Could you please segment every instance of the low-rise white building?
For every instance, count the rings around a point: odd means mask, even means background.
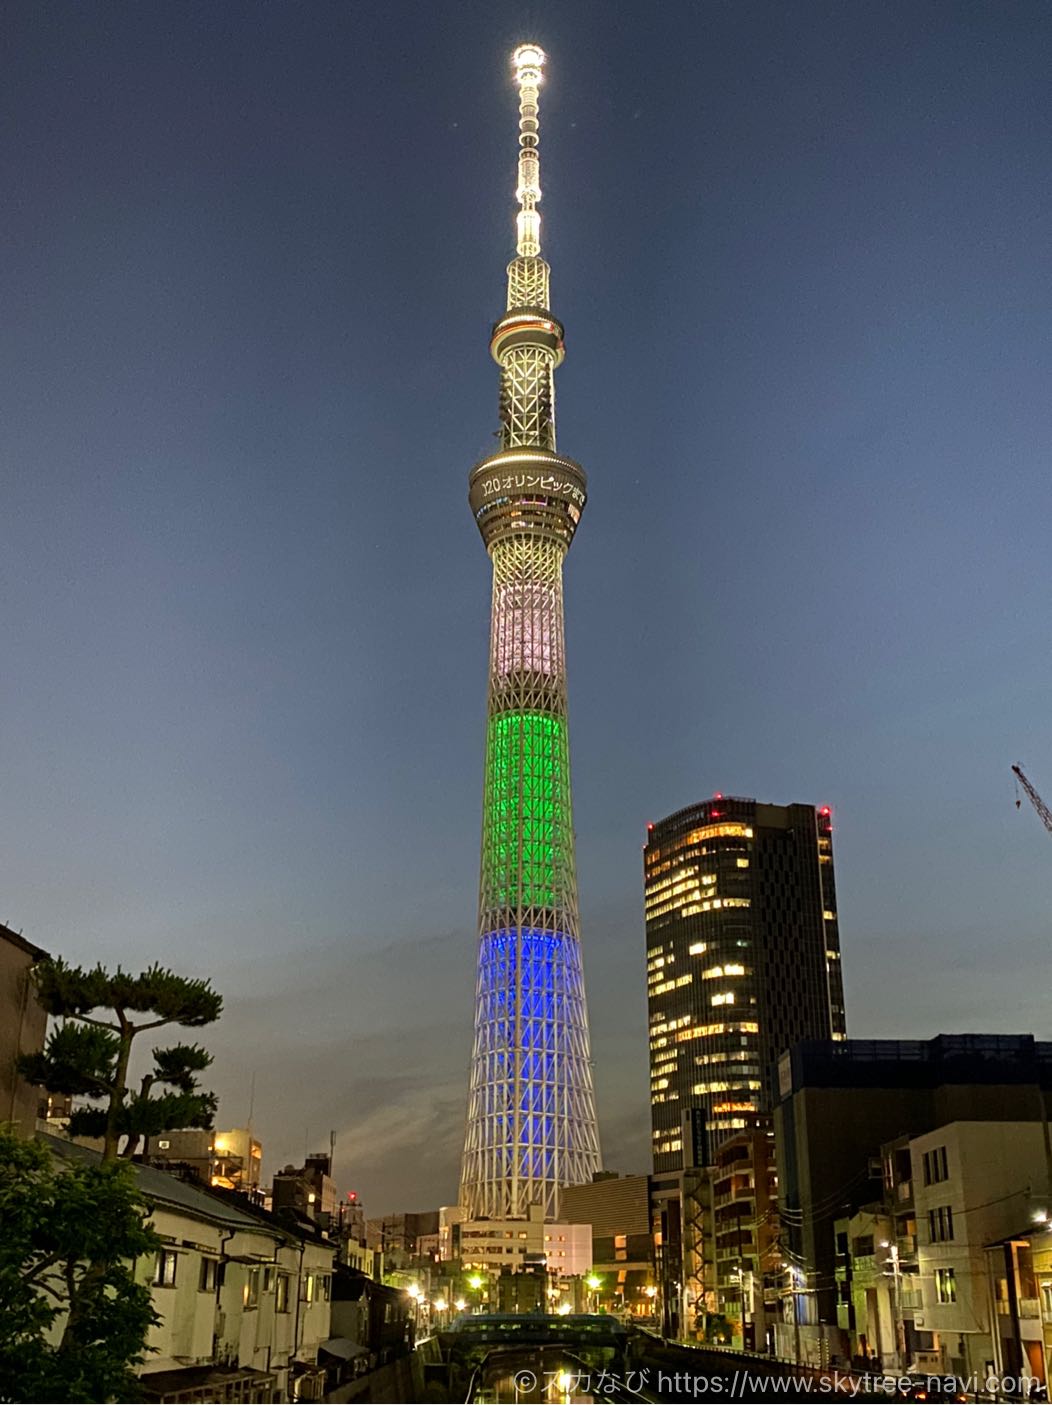
[[[1044,1126],[1040,1121],[1024,1122],[957,1121],[909,1141],[914,1199],[916,1209],[919,1309],[913,1313],[914,1327],[932,1333],[932,1351],[938,1354],[939,1370],[965,1377],[991,1375],[996,1361],[990,1272],[986,1246],[1013,1233],[1027,1220],[1031,1206],[1044,1205],[1048,1171]]]
[[[330,1336],[331,1288],[336,1246],[319,1235],[286,1226],[239,1194],[214,1192],[149,1166],[135,1164],[134,1169],[139,1190],[152,1207],[151,1223],[163,1242],[157,1253],[137,1260],[134,1271],[139,1282],[151,1286],[153,1305],[160,1318],[147,1337],[147,1357],[139,1371],[144,1401],[266,1401],[322,1399],[325,1373],[318,1367],[318,1349]],[[54,1154],[62,1158],[98,1159],[94,1151],[54,1137],[44,1137]]]
[[[593,1265],[592,1224],[553,1222],[545,1225],[543,1250],[549,1271],[560,1277],[577,1277],[588,1273]]]
[[[503,1269],[522,1270],[528,1256],[534,1260],[544,1254],[548,1271],[562,1277],[572,1277],[587,1273],[592,1267],[592,1228],[590,1224],[574,1224],[543,1221],[541,1207],[532,1207],[529,1219],[465,1220],[458,1225],[461,1261],[466,1269],[475,1268],[498,1274]]]

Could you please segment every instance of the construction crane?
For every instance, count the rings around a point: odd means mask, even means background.
[[[1031,784],[1018,763],[1011,767],[1017,781],[1016,807],[1020,809],[1021,801],[1018,792],[1018,786],[1021,785],[1047,830],[1052,834],[1052,812]]]

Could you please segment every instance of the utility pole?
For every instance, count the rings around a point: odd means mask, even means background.
[[[898,1245],[891,1241],[885,1241],[882,1247],[888,1248],[893,1282],[893,1300],[892,1307],[897,1369],[901,1371],[905,1368],[905,1348],[901,1299],[901,1270]]]

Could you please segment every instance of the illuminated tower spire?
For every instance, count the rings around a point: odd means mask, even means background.
[[[554,373],[564,356],[563,328],[548,309],[550,269],[540,255],[538,100],[545,54],[532,43],[518,47],[512,59],[520,100],[516,256],[508,266],[507,311],[493,329],[490,350],[500,369],[500,449],[471,470],[468,498],[493,565],[487,741],[484,791],[475,1026],[460,1200],[471,1218],[522,1216],[536,1203],[555,1219],[561,1186],[589,1181],[600,1165],[581,957],[569,767],[562,583],[562,564],[586,500],[586,478],[579,464],[555,452]]]

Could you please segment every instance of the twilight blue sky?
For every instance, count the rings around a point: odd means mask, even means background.
[[[592,498],[566,569],[578,856],[598,1095],[607,1165],[645,1170],[648,1144],[640,850],[646,821],[715,791],[833,805],[849,1034],[923,1037],[944,1030],[1052,1030],[1047,982],[1052,844],[1032,812],[1015,813],[1009,764],[1020,758],[1052,798],[1050,278],[1052,10],[1045,3],[406,3],[11,3],[0,14],[0,407],[0,917],[57,954],[213,974],[228,1008],[210,1037],[223,1123],[244,1122],[255,1069],[255,1122],[271,1169],[338,1134],[338,1177],[375,1213],[454,1200],[470,1039],[489,588],[487,560],[465,502],[467,469],[492,446],[498,382],[485,348],[511,251],[516,115],[506,58],[516,41],[538,39],[551,55],[541,110],[545,245],[570,351],[558,381],[560,446],[588,468]]]

